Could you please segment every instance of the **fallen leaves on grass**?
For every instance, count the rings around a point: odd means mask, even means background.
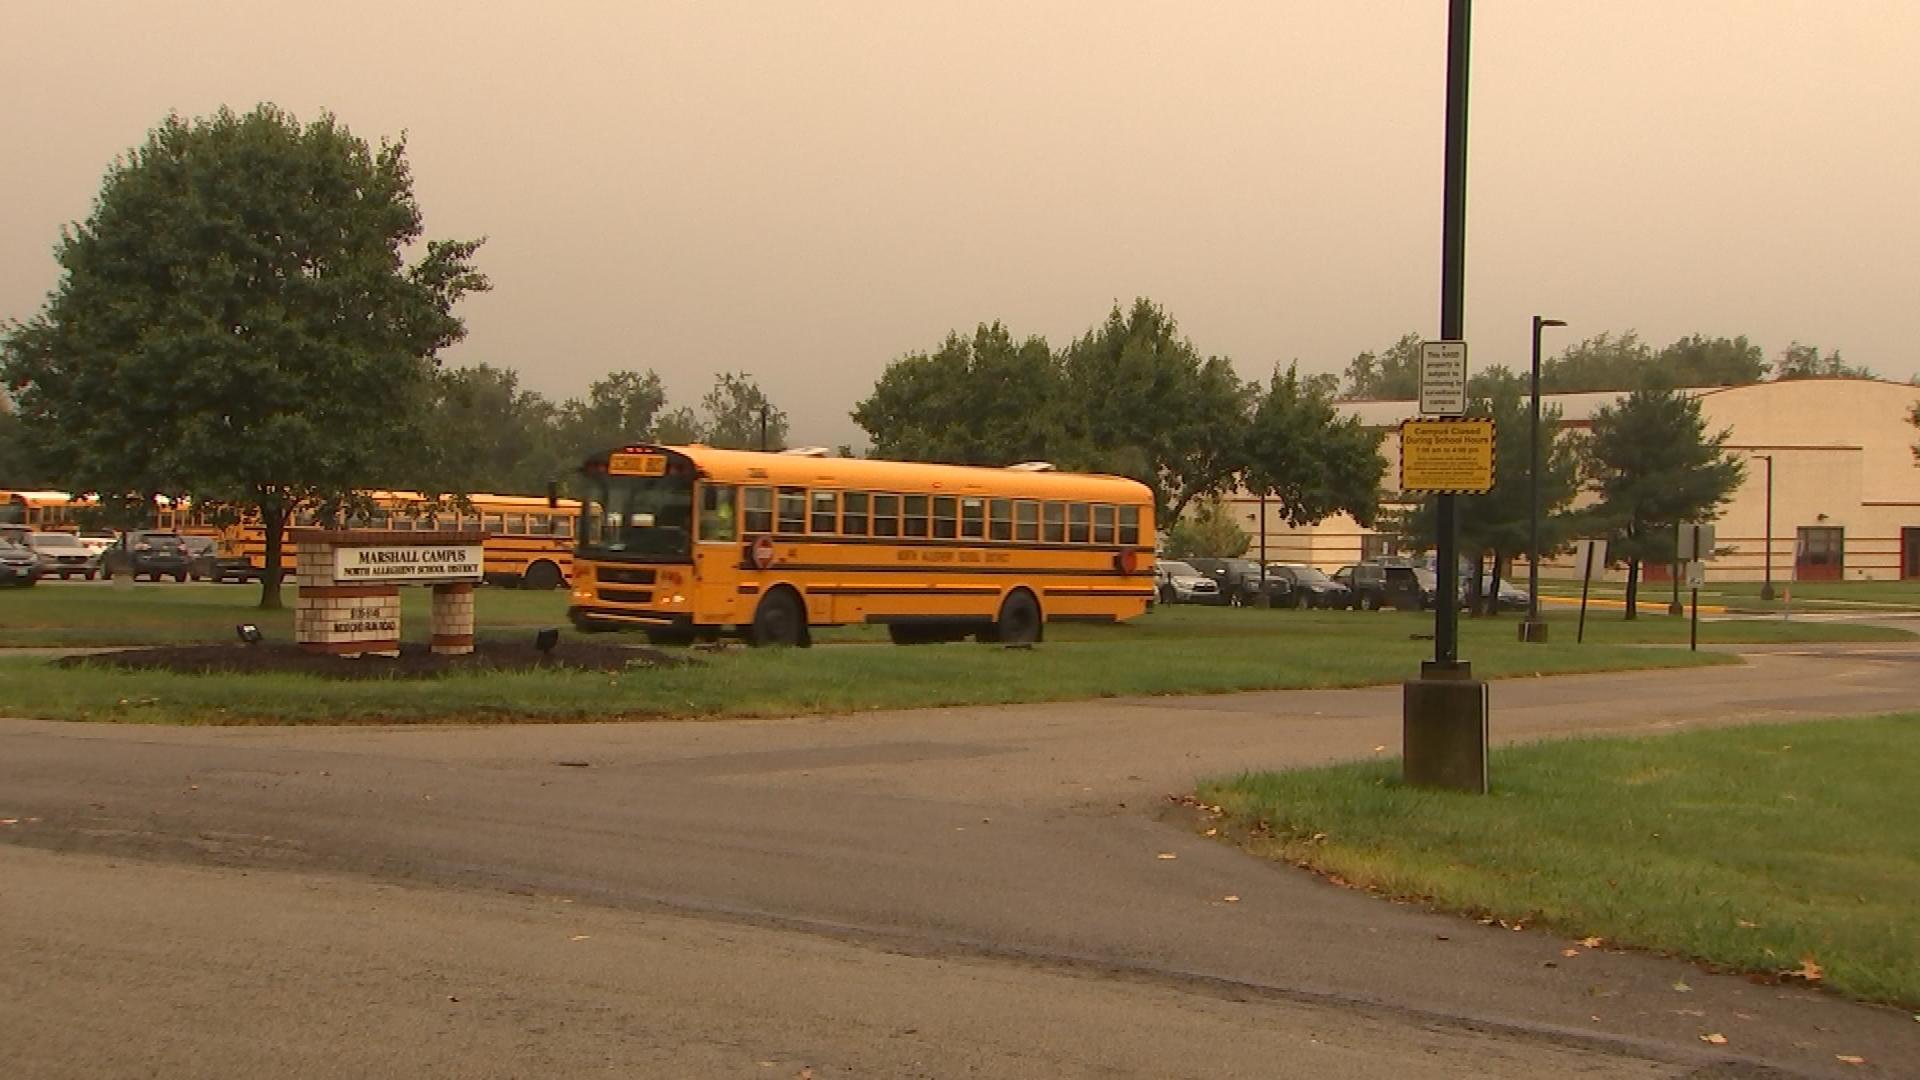
[[[1728,1041],[1727,1037],[1723,1034],[1717,1033],[1709,1033],[1700,1035],[1699,1039],[1704,1042],[1713,1045],[1725,1045]]]
[[[1691,992],[1692,988],[1683,979],[1675,982],[1672,987],[1675,991],[1683,993]]]
[[[1580,956],[1580,950],[1576,948],[1568,948],[1561,951],[1561,956],[1569,958],[1574,958]]]
[[[1813,983],[1821,981],[1824,977],[1824,969],[1811,954],[1801,957],[1801,964],[1799,968],[1780,973],[1782,978],[1788,980],[1797,980]]]
[[[1591,949],[1596,949],[1601,948],[1604,943],[1602,938],[1595,936],[1590,936],[1580,940],[1580,944],[1586,948]]]

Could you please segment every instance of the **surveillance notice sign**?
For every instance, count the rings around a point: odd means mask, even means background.
[[[1400,488],[1407,494],[1485,494],[1494,484],[1495,423],[1491,418],[1437,418],[1404,420],[1400,430]]]

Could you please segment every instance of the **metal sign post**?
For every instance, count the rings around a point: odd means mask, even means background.
[[[1488,791],[1488,696],[1486,683],[1473,679],[1471,666],[1458,657],[1457,495],[1441,494],[1436,497],[1438,575],[1434,660],[1422,664],[1420,676],[1403,684],[1403,776],[1408,784],[1484,794]],[[1458,403],[1430,400],[1451,360],[1446,344],[1460,344],[1464,336],[1464,303],[1468,66],[1471,0],[1449,0],[1445,117],[1440,330],[1429,389],[1428,346],[1423,346],[1423,413],[1429,408],[1465,410],[1465,347],[1459,345],[1457,367],[1449,373],[1458,379],[1460,393]]]
[[[1589,586],[1596,568],[1604,568],[1606,555],[1606,541],[1602,539],[1585,539],[1576,541],[1576,558],[1582,582],[1582,589],[1576,637],[1576,643],[1583,643],[1589,595]]]
[[[1690,651],[1697,651],[1698,635],[1698,596],[1700,587],[1704,584],[1705,574],[1705,565],[1703,561],[1696,560],[1687,563],[1687,582],[1691,597],[1690,640]]]

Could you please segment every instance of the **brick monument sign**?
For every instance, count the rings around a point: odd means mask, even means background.
[[[473,653],[473,587],[482,579],[484,531],[434,532],[297,528],[288,531],[298,565],[294,639],[306,651],[349,656],[364,654],[398,655],[400,636],[400,584],[430,585],[433,589],[430,647],[435,654],[455,655]]]

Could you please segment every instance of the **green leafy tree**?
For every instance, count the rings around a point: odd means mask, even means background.
[[[1176,522],[1168,532],[1165,546],[1167,558],[1174,559],[1217,557],[1238,557],[1244,555],[1252,543],[1249,534],[1232,519],[1220,497],[1208,497],[1200,502],[1191,518]]]
[[[1842,358],[1838,350],[1833,350],[1822,356],[1817,346],[1803,344],[1796,340],[1783,350],[1773,369],[1777,380],[1788,380],[1814,378],[1875,378],[1875,373],[1865,366],[1848,365]]]
[[[664,385],[657,372],[614,371],[590,384],[585,398],[570,399],[561,408],[558,423],[565,456],[576,465],[590,455],[630,442],[654,439],[657,420],[667,401]]]
[[[717,377],[713,388],[702,399],[704,441],[711,446],[736,449],[780,449],[786,445],[789,421],[785,412],[773,406],[751,377],[744,373],[724,373]]]
[[[1618,335],[1603,333],[1583,340],[1542,363],[1541,380],[1543,393],[1570,393],[1625,389],[1642,385],[1653,368],[1655,354],[1651,348],[1640,340],[1636,332],[1631,330]]]
[[[1417,332],[1409,332],[1379,354],[1364,352],[1356,355],[1347,365],[1345,398],[1353,399],[1390,400],[1410,400],[1418,397],[1422,338]]]
[[[1653,362],[1655,368],[1666,381],[1678,386],[1730,386],[1757,383],[1765,378],[1768,367],[1762,350],[1743,336],[1736,338],[1709,338],[1696,334],[1679,339],[1659,351]],[[1640,383],[1638,379],[1609,389],[1627,389]]]
[[[912,353],[889,364],[869,396],[857,404],[851,415],[871,437],[875,457],[993,466],[1078,455],[1079,450],[1069,450],[1060,412],[1064,395],[1062,374],[1045,340],[1036,336],[1017,341],[1001,323],[980,324],[970,339],[951,334],[934,353]]]
[[[1282,372],[1276,368],[1253,410],[1244,444],[1246,464],[1241,479],[1247,491],[1277,499],[1282,518],[1295,526],[1311,525],[1341,511],[1349,514],[1364,526],[1371,527],[1378,512],[1380,485],[1388,463],[1379,451],[1382,433],[1364,428],[1356,418],[1340,416],[1327,382],[1301,378],[1295,365]]]
[[[1619,403],[1599,410],[1593,417],[1585,467],[1586,479],[1600,500],[1590,516],[1610,532],[1609,555],[1627,562],[1626,618],[1635,619],[1641,563],[1672,560],[1674,529],[1680,522],[1712,520],[1744,476],[1744,463],[1724,450],[1729,431],[1708,435],[1698,400],[1666,386],[1639,389]]]
[[[701,419],[691,407],[681,406],[662,413],[655,422],[652,441],[665,445],[685,445],[702,442],[706,438]]]
[[[35,460],[25,426],[7,395],[0,391],[0,487],[14,489],[39,489],[47,484],[52,473]]]
[[[578,463],[571,448],[563,449],[556,440],[558,408],[537,392],[520,389],[516,372],[484,364],[439,372],[434,379],[424,420],[422,446],[429,465],[412,485],[432,493],[466,494],[475,492],[537,494]]]
[[[386,475],[415,442],[407,426],[418,416],[438,353],[465,333],[452,309],[463,295],[489,287],[471,261],[480,241],[431,241],[411,266],[404,259],[424,232],[402,140],[371,148],[328,114],[306,125],[271,104],[241,115],[225,110],[200,121],[171,116],[108,170],[89,219],[66,230],[55,250],[63,275],[40,315],[5,332],[3,369],[27,432],[59,466],[63,486],[109,499],[179,494],[230,513],[258,513],[268,540],[261,606],[278,607],[282,527],[296,508],[339,500]]]
[[[1064,392],[1059,413],[1066,438],[1078,450],[1059,464],[1129,476],[1144,482],[1155,492],[1158,521],[1174,523],[1191,500],[1224,492],[1244,464],[1243,440],[1250,411],[1247,390],[1225,357],[1203,357],[1180,335],[1173,319],[1144,297],[1123,313],[1117,305],[1104,322],[1065,349],[1059,358]]]

